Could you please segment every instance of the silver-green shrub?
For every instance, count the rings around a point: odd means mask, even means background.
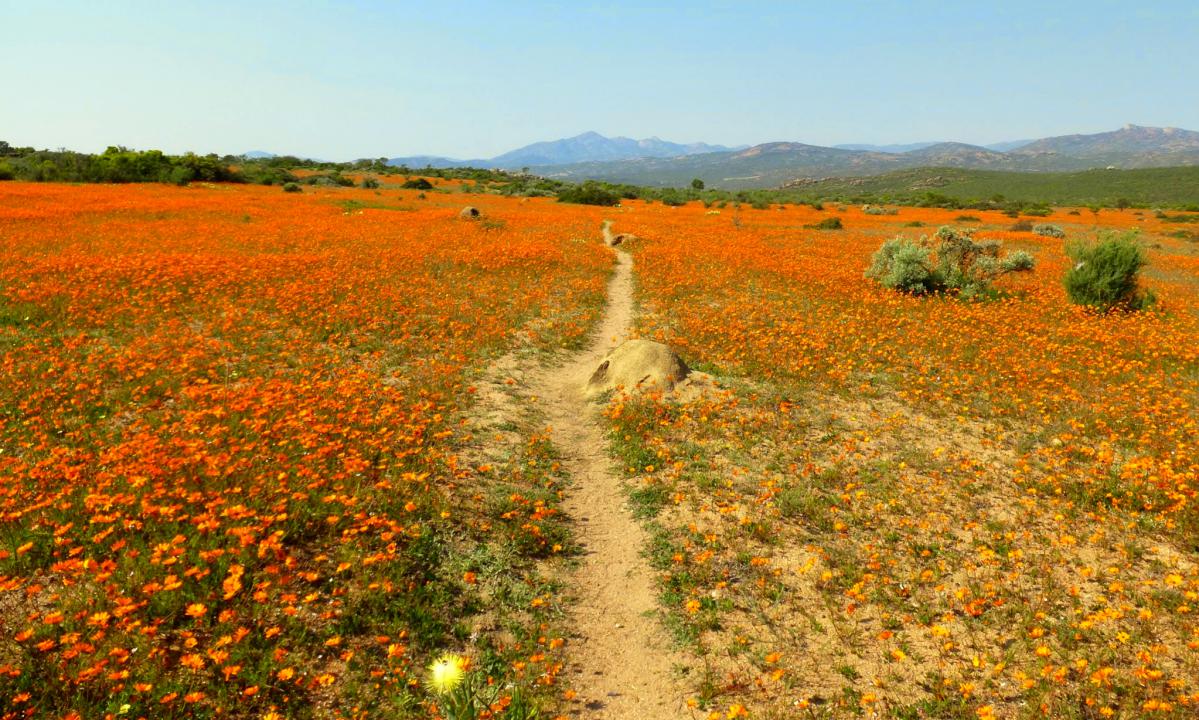
[[[921,237],[919,241],[898,237],[886,241],[874,255],[865,275],[890,289],[913,294],[953,291],[966,298],[987,295],[995,279],[1003,274],[1031,270],[1036,262],[1029,253],[1020,250],[1000,258],[1000,242],[987,240],[979,241],[973,240],[973,230],[941,227],[934,237],[938,242],[935,252],[928,237]]]
[[[866,272],[866,277],[876,280],[885,287],[903,292],[918,294],[936,291],[940,283],[931,260],[931,250],[926,246],[902,237],[896,237],[885,242],[873,256],[871,265]]]
[[[1059,226],[1047,223],[1041,223],[1033,226],[1032,231],[1035,234],[1047,237],[1056,238],[1065,238],[1066,234]]]

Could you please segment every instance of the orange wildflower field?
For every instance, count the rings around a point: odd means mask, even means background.
[[[524,469],[533,494],[505,496],[502,519],[479,512],[474,468],[455,464],[460,417],[471,396],[471,370],[518,340],[536,347],[571,346],[584,338],[601,306],[611,259],[601,246],[574,241],[599,223],[598,215],[538,200],[506,203],[501,220],[486,225],[457,221],[461,201],[420,200],[415,192],[347,190],[290,194],[262,187],[73,186],[0,183],[0,695],[3,717],[371,716],[392,710],[418,716],[424,658],[470,630],[484,586],[470,566],[494,536],[530,560],[553,551],[537,521],[551,510],[533,497],[551,480]],[[479,661],[524,664],[524,675],[552,684],[560,639],[542,637],[534,618],[525,633]]]
[[[631,234],[640,335],[672,344],[691,366],[714,374],[720,390],[687,402],[619,395],[607,405],[613,461],[628,475],[629,505],[649,528],[663,622],[689,662],[680,672],[691,717],[1104,718],[1199,716],[1199,245],[1176,237],[1149,211],[1059,209],[1049,218],[1073,240],[1138,227],[1150,261],[1143,278],[1159,299],[1150,312],[1099,314],[1070,304],[1060,281],[1069,264],[1062,240],[1009,229],[1014,220],[998,212],[905,208],[881,216],[842,206],[670,206],[633,200],[611,209],[467,192],[455,182],[433,191],[158,185],[78,186],[0,182],[0,718],[300,718],[449,716],[422,682],[427,663],[445,651],[463,652],[496,693],[481,717],[550,717],[568,707],[569,617],[573,520],[558,509],[570,485],[542,428],[518,426],[521,452],[497,468],[477,461],[468,427],[478,378],[497,357],[517,350],[551,363],[559,350],[581,347],[601,314],[614,259],[598,238],[602,219]],[[886,291],[862,275],[884,239],[933,233],[941,225],[967,226],[1035,257],[1034,271],[1001,278],[998,298],[917,297]],[[464,203],[481,208],[481,221],[459,220]],[[844,230],[808,228],[836,216]]]
[[[1068,303],[1061,279],[1068,263],[1061,240],[1008,229],[1013,220],[998,212],[977,212],[965,224],[1037,259],[1034,272],[1001,279],[999,299],[978,302],[897,294],[862,278],[871,255],[885,239],[957,224],[958,211],[912,208],[881,216],[846,208],[703,211],[653,207],[629,214],[624,227],[650,240],[634,249],[641,289],[641,332],[679,347],[683,356],[726,379],[727,395],[683,406],[637,399],[611,408],[618,450],[656,528],[654,556],[675,634],[704,658],[697,706],[732,713],[744,707],[763,717],[1195,717],[1199,710],[1199,334],[1199,246],[1171,237],[1150,211],[1057,211],[1049,218],[1074,239],[1094,237],[1099,230],[1139,227],[1151,260],[1144,280],[1160,298],[1153,313],[1100,315]],[[804,229],[830,215],[843,219],[843,232]]]

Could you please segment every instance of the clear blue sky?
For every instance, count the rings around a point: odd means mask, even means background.
[[[100,151],[106,145],[236,153],[260,148],[337,160],[422,153],[485,158],[524,144],[596,130],[604,134],[735,144],[792,139],[817,144],[954,140],[976,143],[1113,129],[1124,123],[1199,128],[1199,2],[1081,0],[1069,2],[570,2],[550,3],[261,1],[175,0],[149,2],[0,0],[0,137],[18,145]]]

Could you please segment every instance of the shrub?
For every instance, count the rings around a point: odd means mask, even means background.
[[[425,178],[416,178],[405,181],[400,187],[407,189],[428,190],[433,189],[433,185]]]
[[[885,242],[873,256],[871,265],[866,272],[866,277],[874,279],[887,288],[914,294],[922,294],[939,290],[941,284],[931,260],[931,250],[924,245],[903,237],[897,237]]]
[[[684,206],[689,201],[674,190],[667,190],[661,194],[660,199],[664,205],[673,207]]]
[[[843,229],[843,224],[840,218],[836,217],[828,217],[814,224],[805,225],[806,228],[820,230],[839,230]]]
[[[981,219],[975,216],[969,215],[960,215],[955,218],[955,222],[981,222]]]
[[[1051,209],[1047,207],[1037,206],[1025,207],[1022,211],[1023,215],[1034,217],[1045,217],[1051,214]]]
[[[15,173],[10,165],[5,162],[0,162],[0,181],[9,180],[13,180],[15,177]]]
[[[754,200],[751,204],[751,208],[758,210],[767,210],[770,208],[770,204],[768,202],[761,200]]]
[[[582,184],[566,188],[558,192],[558,202],[605,206],[614,206],[620,203],[620,195],[593,181],[587,181]]]
[[[364,177],[361,183],[361,187],[365,189],[378,189],[380,184],[376,178],[372,177]]]
[[[1139,285],[1139,272],[1148,262],[1137,240],[1136,230],[1118,235],[1107,235],[1092,245],[1074,244],[1066,249],[1075,265],[1067,271],[1064,281],[1069,298],[1073,303],[1090,306],[1105,312],[1115,309],[1135,311],[1145,309],[1155,301],[1153,294]]]
[[[885,207],[867,204],[862,206],[863,213],[870,215],[894,215],[898,214],[898,210],[885,208]]]
[[[1047,223],[1039,223],[1032,227],[1032,233],[1042,236],[1054,238],[1065,238],[1066,234],[1059,226]]]
[[[1009,230],[1015,232],[1031,232],[1033,229],[1033,224],[1027,220],[1021,220],[1009,226]]]
[[[1000,262],[1000,266],[1003,272],[1019,272],[1032,270],[1035,264],[1035,260],[1031,254],[1025,251],[1017,251],[1010,254]]]
[[[901,237],[886,241],[874,256],[865,276],[891,289],[917,294],[947,291],[955,291],[963,297],[975,297],[988,294],[992,282],[1000,275],[1031,270],[1035,263],[1033,257],[1027,252],[1020,251],[1001,258],[999,254],[1000,244],[995,241],[974,241],[972,231],[941,227],[934,237],[939,241],[933,262],[933,250],[928,239],[923,236],[918,243]]]
[[[705,189],[705,184],[703,180],[698,178],[696,178],[691,181],[691,185],[692,189],[699,191]]]
[[[282,187],[283,191],[287,193],[298,193],[302,192],[302,188],[298,183],[294,182],[286,182]]]

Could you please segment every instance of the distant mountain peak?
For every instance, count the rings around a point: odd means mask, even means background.
[[[605,162],[643,158],[669,158],[716,152],[725,152],[733,149],[719,145],[711,145],[701,142],[685,144],[670,142],[655,136],[638,140],[622,136],[607,137],[592,129],[574,136],[556,140],[536,142],[489,159],[461,160],[439,157],[424,156],[396,157],[388,161],[392,164],[413,167],[432,165],[446,167],[470,166],[515,169],[526,167],[592,162]]]

